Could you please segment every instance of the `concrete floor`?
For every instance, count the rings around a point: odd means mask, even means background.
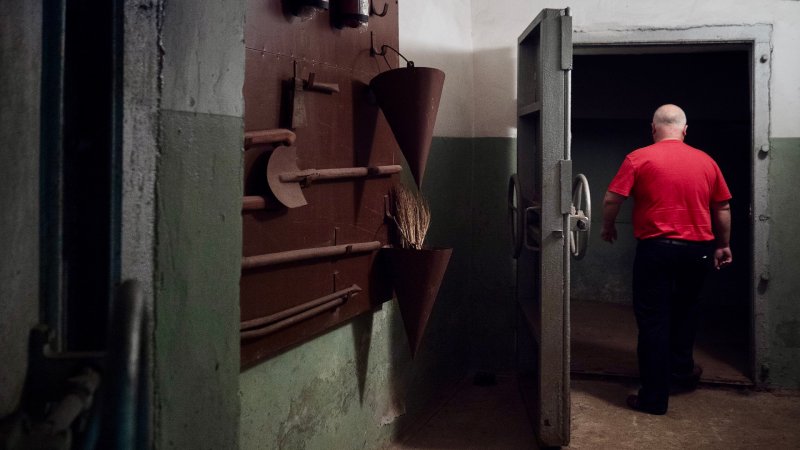
[[[651,416],[628,409],[624,403],[626,396],[638,387],[630,382],[586,379],[572,381],[572,434],[569,449],[601,450],[606,449],[645,449],[650,450],[673,449],[800,449],[800,396],[796,393],[782,394],[766,392],[755,392],[745,388],[727,388],[703,386],[697,391],[672,397],[668,414],[664,416]],[[462,383],[451,397],[432,411],[424,422],[411,432],[406,439],[387,447],[394,450],[413,449],[536,449],[535,439],[519,396],[516,376],[497,376],[497,385],[487,387],[475,386],[469,380]]]
[[[631,305],[626,305],[581,301],[572,301],[571,306],[571,368],[573,372],[633,377],[638,377],[638,369],[636,351],[637,329]],[[738,326],[739,316],[718,311],[713,314],[701,314],[695,350],[695,361],[704,368],[703,381],[708,383],[753,384],[746,374],[746,368],[749,357],[749,352],[743,327]]]

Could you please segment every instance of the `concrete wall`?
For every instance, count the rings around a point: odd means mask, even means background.
[[[513,360],[513,323],[514,305],[512,297],[514,278],[513,260],[509,257],[511,244],[505,216],[506,184],[515,164],[514,141],[506,138],[473,139],[487,118],[487,112],[491,110],[489,95],[479,95],[475,51],[473,2],[405,0],[400,5],[400,50],[419,65],[428,65],[445,70],[446,78],[423,191],[431,203],[432,227],[430,238],[455,248],[450,269],[459,268],[451,275],[459,277],[453,313],[462,319],[454,330],[462,340],[468,343],[470,367],[475,370],[509,370]]]
[[[800,257],[800,220],[791,205],[796,204],[797,175],[800,168],[800,137],[793,138],[771,138],[770,195],[770,274],[767,286],[770,302],[767,319],[769,334],[768,372],[769,380],[776,385],[800,390],[800,282],[797,275],[797,262]]]
[[[41,67],[41,3],[24,0],[13,0],[4,3],[0,13],[0,79],[0,169],[0,204],[4,208],[0,218],[0,314],[0,411],[0,419],[12,412],[17,406],[21,395],[27,366],[28,332],[39,320],[39,108],[39,90]]]
[[[462,0],[400,0],[399,6],[400,51],[418,66],[436,67],[447,73],[434,134],[438,136],[457,137],[472,137],[475,120],[475,98],[474,94],[472,21],[470,3]]]
[[[240,275],[242,170],[244,45],[243,41],[244,1],[224,2],[178,1],[164,2],[161,31],[163,84],[159,118],[159,151],[155,183],[155,250],[154,293],[156,320],[155,340],[157,429],[155,438],[157,448],[237,448],[239,436],[239,334],[238,280]]]
[[[542,8],[571,8],[575,33],[589,33],[597,31],[663,28],[683,28],[695,26],[768,23],[773,25],[772,78],[770,82],[772,119],[771,134],[777,137],[792,137],[798,134],[797,125],[800,114],[800,89],[795,75],[800,69],[800,57],[794,44],[800,36],[800,2],[780,0],[765,0],[756,5],[746,0],[733,0],[698,3],[690,0],[678,0],[671,2],[648,0],[633,2],[590,0],[560,1],[500,0],[473,0],[472,5],[476,105],[482,105],[484,111],[476,122],[476,136],[515,136],[515,103],[516,81],[514,73],[509,67],[515,67],[517,37]]]

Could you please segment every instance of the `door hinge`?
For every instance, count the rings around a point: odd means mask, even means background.
[[[569,8],[567,8],[564,15],[560,17],[561,25],[561,70],[571,70],[573,63],[572,27],[572,16],[569,15]]]
[[[572,200],[572,160],[559,160],[560,193],[560,210],[561,214],[568,214],[571,212]]]

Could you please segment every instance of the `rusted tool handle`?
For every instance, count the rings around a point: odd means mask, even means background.
[[[246,148],[254,145],[263,144],[283,143],[286,145],[292,145],[295,141],[296,137],[295,133],[287,129],[272,129],[270,130],[264,130],[245,132],[244,135],[244,144]]]
[[[246,269],[306,260],[319,258],[368,252],[378,250],[382,244],[378,241],[372,241],[370,242],[364,242],[331,246],[311,248],[272,253],[247,257],[242,257],[242,269]]]
[[[401,165],[387,165],[383,166],[359,167],[324,169],[311,169],[294,172],[288,172],[280,174],[280,182],[304,182],[319,180],[325,180],[374,176],[390,175],[395,173],[399,173],[402,169]]]
[[[303,87],[307,90],[321,92],[330,94],[335,93],[339,93],[340,91],[339,85],[336,83],[324,83],[315,81],[315,73],[311,72],[309,75],[308,79],[304,81]]]
[[[321,305],[285,319],[263,327],[242,331],[240,333],[240,339],[243,340],[261,337],[281,330],[301,321],[308,319],[323,312],[334,308],[344,303],[346,299],[345,297],[339,297]]]
[[[342,297],[355,295],[363,290],[356,284],[349,287],[285,310],[268,316],[241,322],[240,326],[240,330],[245,330],[265,326],[299,314],[306,311]]]
[[[307,90],[315,91],[320,92],[332,94],[333,93],[339,93],[340,91],[338,84],[334,83],[323,83],[317,82],[312,85],[307,84],[305,88]]]
[[[266,208],[267,204],[266,198],[262,196],[244,196],[243,199],[242,211],[254,210],[258,210]]]

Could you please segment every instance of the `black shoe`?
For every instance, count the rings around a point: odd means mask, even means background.
[[[686,390],[691,391],[696,389],[699,383],[703,370],[701,366],[695,365],[693,368],[692,373],[686,375],[672,374],[672,382],[674,387],[682,390]]]
[[[645,407],[640,403],[638,395],[629,395],[626,400],[627,405],[634,410],[642,412],[653,415],[662,415],[666,414],[667,408],[660,409],[656,409],[650,408]]]

